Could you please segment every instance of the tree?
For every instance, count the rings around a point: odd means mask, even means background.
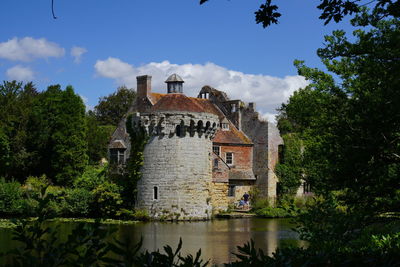
[[[129,89],[124,86],[117,88],[117,91],[105,97],[100,98],[98,105],[95,105],[94,112],[100,125],[112,125],[116,127],[121,120],[124,115],[128,112],[128,110],[132,105],[134,101],[136,96],[136,92],[131,89]]]
[[[3,137],[3,145],[8,142],[8,156],[4,155],[0,161],[7,159],[7,163],[0,163],[4,168],[3,176],[12,177],[21,180],[29,174],[30,164],[32,160],[33,154],[28,151],[27,146],[27,141],[29,134],[28,128],[33,102],[38,93],[32,83],[28,83],[24,85],[20,82],[12,81],[11,82],[5,81],[0,86],[0,127]]]
[[[340,22],[346,15],[361,13],[364,7],[374,4],[372,13],[376,18],[381,19],[390,16],[397,18],[400,18],[400,1],[396,0],[379,0],[375,1],[349,0],[320,0],[320,3],[317,7],[322,13],[319,18],[325,21],[325,25],[329,23],[332,19],[336,22]],[[255,19],[257,24],[261,24],[265,28],[273,24],[278,24],[278,19],[282,14],[278,12],[278,6],[272,3],[272,0],[265,0],[265,3],[261,4],[259,8],[255,13]],[[204,4],[210,0],[200,0],[200,4]]]
[[[282,136],[285,145],[284,149],[281,153],[282,157],[275,167],[275,171],[278,177],[279,181],[279,187],[280,193],[286,193],[292,195],[294,195],[301,184],[301,180],[303,179],[303,168],[302,145],[302,141],[296,133],[289,133]]]
[[[317,193],[336,203],[329,206],[331,212],[320,211],[322,221],[336,230],[341,225],[341,233],[331,231],[339,241],[341,234],[356,236],[361,231],[354,231],[368,226],[386,218],[387,212],[400,212],[400,108],[398,104],[400,100],[400,23],[399,19],[379,20],[364,13],[356,17],[352,22],[354,26],[371,25],[368,31],[359,30],[354,31],[355,41],[349,41],[344,31],[336,31],[325,39],[326,45],[317,52],[332,75],[305,66],[303,62],[296,62],[299,74],[304,76],[311,82],[309,86],[291,97],[286,105],[282,106],[281,113],[282,125],[301,135],[304,141],[305,176],[313,185]],[[337,205],[344,205],[346,212],[340,212],[342,218],[333,220],[331,217]],[[307,221],[312,230],[312,222]]]
[[[87,134],[88,150],[89,163],[94,164],[98,163],[101,159],[107,157],[107,148],[110,138],[110,137],[115,129],[114,125],[100,125],[95,115],[91,110],[86,115],[88,130]]]
[[[74,179],[83,172],[87,162],[87,148],[85,111],[85,107],[79,95],[75,94],[72,87],[68,86],[65,91],[62,91],[59,85],[48,86],[46,91],[40,94],[35,103],[30,127],[32,133],[30,141],[32,151],[36,151],[37,156],[36,175],[45,174],[57,184],[62,185],[70,185]]]

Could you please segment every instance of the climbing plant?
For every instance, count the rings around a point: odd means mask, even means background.
[[[126,123],[126,128],[128,133],[130,137],[131,148],[129,157],[124,168],[122,177],[123,187],[123,196],[125,203],[129,205],[133,205],[136,199],[137,191],[137,182],[142,178],[141,168],[144,162],[144,148],[148,141],[148,135],[143,127],[139,126],[133,128],[132,119],[132,115],[128,115]]]
[[[280,161],[275,168],[276,173],[279,179],[279,185],[280,193],[285,193],[294,194],[300,185],[302,177],[304,173],[302,166],[302,142],[298,134],[294,133],[289,133],[282,136],[284,140],[285,146],[282,152],[281,151]]]

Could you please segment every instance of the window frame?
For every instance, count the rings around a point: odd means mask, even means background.
[[[228,197],[235,197],[236,189],[236,185],[228,185]]]
[[[234,164],[234,153],[232,152],[225,152],[225,161],[228,166],[233,166]],[[232,155],[231,156],[231,163],[228,162],[228,154]]]
[[[158,186],[154,186],[153,189],[153,200],[159,200],[159,188]]]
[[[219,156],[220,156],[221,151],[221,147],[217,145],[213,145],[213,153],[214,153]],[[218,150],[218,153],[215,152],[215,148],[219,149]]]

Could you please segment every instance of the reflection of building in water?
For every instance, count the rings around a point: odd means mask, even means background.
[[[276,248],[289,241],[292,245],[299,246],[304,244],[298,240],[298,235],[291,230],[291,225],[284,220],[274,219],[260,219],[250,218],[248,219],[216,220],[209,221],[170,223],[155,222],[145,223],[137,223],[133,225],[121,225],[118,235],[120,240],[128,237],[132,237],[134,242],[138,242],[143,236],[143,243],[142,250],[156,251],[158,249],[162,252],[165,245],[169,245],[175,250],[181,237],[183,242],[182,254],[190,254],[195,255],[200,248],[202,252],[202,259],[209,260],[211,264],[220,264],[230,262],[237,260],[236,256],[231,253],[238,253],[237,246],[241,246],[253,239],[257,249],[259,248],[263,250],[265,254],[272,255]]]

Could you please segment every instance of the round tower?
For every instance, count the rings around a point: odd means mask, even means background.
[[[166,94],[152,108],[150,112],[133,114],[132,124],[136,130],[144,129],[149,136],[149,140],[144,150],[144,164],[142,168],[142,178],[138,181],[137,207],[148,211],[151,217],[161,219],[190,220],[210,219],[212,211],[210,189],[212,178],[212,168],[211,164],[212,140],[217,130],[219,120],[217,115],[207,112],[195,98],[189,98],[182,94]]]

